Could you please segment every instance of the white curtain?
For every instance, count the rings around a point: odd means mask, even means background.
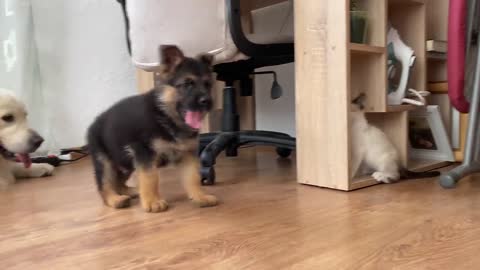
[[[0,0],[0,39],[1,43],[0,66],[0,87],[12,90],[24,101],[29,109],[29,117],[32,127],[39,131],[48,141],[41,147],[44,149],[52,148],[54,144],[49,133],[48,120],[48,111],[43,109],[45,106],[45,100],[41,88],[41,81],[36,47],[34,37],[34,31],[31,7],[29,1],[15,0]]]
[[[62,148],[85,145],[85,133],[88,126],[97,114],[121,98],[136,93],[133,67],[126,48],[122,15],[120,7],[115,0],[80,0],[76,1],[54,0],[0,0],[0,40],[2,49],[0,53],[0,87],[14,90],[27,105],[29,112],[29,119],[33,128],[37,129],[46,139],[42,149],[52,151]]]

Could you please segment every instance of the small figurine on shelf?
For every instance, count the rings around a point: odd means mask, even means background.
[[[367,31],[367,15],[368,15],[367,11],[360,10],[358,0],[350,0],[350,32],[351,36],[350,38],[352,43],[366,43]]]

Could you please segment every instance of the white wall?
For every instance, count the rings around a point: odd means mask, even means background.
[[[29,109],[29,114],[30,124],[32,128],[42,133],[46,132],[47,123],[43,113],[43,98],[40,86],[40,79],[35,46],[33,39],[34,33],[32,16],[30,2],[29,0],[0,0],[0,88],[12,90],[26,105]]]
[[[278,131],[286,133],[295,137],[295,94],[294,63],[268,68],[263,68],[260,70],[273,70],[277,72],[278,80],[283,89],[283,95],[280,99],[272,100],[270,97],[270,92],[272,81],[271,76],[257,76],[255,80],[256,102],[256,119],[257,129]]]
[[[76,1],[54,0],[32,0],[33,19],[41,73],[46,108],[50,143],[57,148],[64,147],[80,146],[85,144],[85,131],[96,115],[123,97],[136,93],[134,70],[127,52],[125,40],[123,20],[120,6],[115,0],[82,0]]]
[[[54,0],[7,0],[18,4],[24,18],[31,13],[33,18],[24,22],[32,25],[34,35],[28,32],[25,36],[35,40],[36,50],[24,50],[24,53],[38,53],[38,67],[31,65],[31,72],[25,73],[20,70],[16,75],[27,76],[40,72],[40,76],[36,76],[33,84],[40,84],[32,87],[25,85],[26,78],[19,78],[16,82],[23,82],[16,85],[9,83],[13,88],[25,88],[25,92],[20,91],[30,108],[33,126],[39,129],[48,141],[44,145],[51,149],[85,145],[85,131],[96,115],[123,97],[136,93],[134,70],[126,49],[123,19],[119,4],[114,0],[82,0],[76,1]],[[293,64],[272,68],[278,72],[279,81],[284,89],[284,96],[280,99],[271,101],[269,95],[272,80],[270,76],[261,76],[256,80],[257,124],[259,129],[283,131],[294,136],[295,132],[294,111],[294,87]],[[259,16],[259,24],[267,32],[269,27],[284,25],[270,20],[264,16]],[[24,65],[21,69],[28,69],[30,65],[28,61],[23,61]],[[290,24],[281,28],[286,31],[292,31]],[[4,0],[0,0],[4,4]]]
[[[255,81],[256,99],[256,119],[257,129],[279,131],[295,136],[295,98],[294,63],[279,66],[262,68],[261,70],[272,70],[277,72],[279,82],[284,91],[283,95],[280,99],[274,100],[270,100],[270,92],[272,80],[271,76],[257,76]],[[254,32],[257,34],[268,33],[269,36],[276,32],[279,35],[293,35],[294,30],[293,23],[293,1],[289,1],[276,6],[280,9],[272,9],[276,13],[269,13],[269,8],[255,11],[253,15]]]

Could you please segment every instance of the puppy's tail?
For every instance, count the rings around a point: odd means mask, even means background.
[[[400,169],[400,173],[401,179],[416,179],[429,178],[436,177],[440,176],[441,173],[438,171],[434,171],[418,172],[414,172],[409,170],[405,168],[401,168],[403,169]]]
[[[92,160],[94,169],[95,177],[98,190],[101,191],[103,187],[104,165],[101,159],[102,156],[105,151],[103,143],[100,136],[101,132],[101,127],[98,122],[94,122],[89,128],[87,132],[87,144],[88,150]]]

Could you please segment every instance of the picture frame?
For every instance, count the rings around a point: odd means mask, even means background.
[[[456,162],[462,162],[464,158],[464,154],[466,142],[466,137],[468,126],[468,122],[469,114],[459,113],[458,112],[458,116],[456,115],[453,116],[453,121],[452,126],[453,124],[452,133],[452,140],[454,144],[452,143],[453,150]],[[455,135],[456,139],[453,139]]]
[[[451,125],[452,125],[451,131],[451,135],[452,149],[456,150],[460,149],[460,132],[461,124],[460,122],[461,116],[459,111],[452,107]]]
[[[409,149],[412,159],[423,160],[433,160],[454,162],[455,160],[454,154],[451,147],[450,140],[443,123],[438,105],[430,105],[425,108],[410,112],[409,117],[409,132],[408,136],[409,142]]]
[[[444,123],[447,122],[447,124],[445,127],[450,136],[451,144],[456,162],[462,162],[464,157],[464,153],[466,141],[466,135],[468,124],[468,113],[466,114],[458,112],[455,108],[449,104],[440,103],[436,100],[432,99],[432,97],[439,96],[446,96],[449,103],[448,94],[448,82],[444,81],[438,81],[436,82],[430,82],[428,85],[428,90],[432,95],[428,97],[428,104],[435,105],[440,105],[440,109],[446,110],[447,107],[450,108],[450,113],[448,117],[443,116]]]

